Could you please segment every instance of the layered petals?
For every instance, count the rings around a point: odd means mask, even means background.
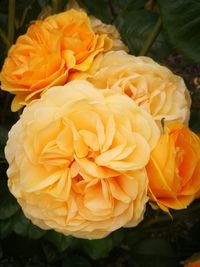
[[[149,163],[146,167],[149,179],[149,191],[151,196],[151,200],[156,202],[164,211],[168,211],[169,208],[176,209],[181,209],[185,208],[198,196],[200,188],[200,142],[199,137],[186,127],[179,123],[168,125],[165,134],[161,135],[160,139],[154,150],[152,151]]]
[[[164,119],[166,123],[173,121],[180,121],[186,124],[188,123],[190,111],[190,106],[191,102],[189,92],[186,87],[182,78],[173,74],[170,70],[165,67],[158,64],[150,58],[146,57],[137,57],[130,55],[123,51],[112,51],[103,55],[102,59],[94,62],[93,67],[86,76],[89,81],[95,85],[98,89],[107,88],[127,95],[132,99],[140,106],[146,110],[152,115],[159,125],[161,120]]]
[[[26,107],[19,121],[14,125],[9,134],[9,139],[5,151],[6,157],[9,163],[8,176],[9,189],[19,202],[25,214],[34,223],[44,229],[54,229],[67,235],[86,238],[101,238],[122,226],[129,227],[135,226],[142,220],[147,200],[147,187],[148,181],[145,167],[149,161],[150,153],[158,141],[160,133],[159,129],[151,116],[132,102],[131,98],[109,90],[98,90],[87,81],[73,81],[64,86],[60,86],[52,88],[42,95],[41,99],[34,101]]]
[[[103,52],[109,50],[112,46],[112,41],[108,38],[106,34],[95,34],[90,24],[90,21],[86,13],[72,9],[62,13],[48,17],[42,21],[37,21],[28,28],[26,34],[20,36],[15,43],[10,49],[2,69],[0,77],[2,89],[7,91],[16,95],[12,104],[12,110],[15,111],[32,100],[38,98],[49,88],[56,85],[63,85],[70,79],[70,74],[89,70],[95,58]]]

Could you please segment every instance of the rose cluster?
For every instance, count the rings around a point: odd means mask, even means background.
[[[146,204],[149,200],[168,213],[170,209],[185,209],[200,193],[200,138],[188,128],[190,113],[190,95],[181,77],[175,75],[167,68],[158,64],[148,57],[136,57],[127,53],[127,48],[123,44],[117,31],[113,26],[106,25],[90,17],[83,11],[71,9],[62,13],[37,21],[29,27],[26,33],[18,38],[15,44],[10,49],[0,74],[1,88],[15,95],[11,106],[13,112],[25,106],[20,118],[10,131],[5,153],[9,166],[7,173],[9,189],[16,198],[26,216],[35,224],[44,229],[53,229],[64,234],[89,239],[102,238],[118,228],[136,226],[143,218]]]

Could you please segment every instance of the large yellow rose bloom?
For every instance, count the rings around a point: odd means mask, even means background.
[[[90,73],[86,73],[85,77],[98,88],[108,88],[121,93],[126,94],[136,102],[140,106],[150,112],[156,121],[160,124],[160,121],[164,118],[166,123],[167,122],[178,120],[187,124],[189,118],[190,108],[190,96],[182,78],[173,74],[168,68],[160,65],[148,57],[137,57],[130,55],[123,51],[114,51],[105,53],[102,60],[96,60],[93,65],[93,69]],[[75,75],[76,79],[80,75]]]
[[[102,52],[110,49],[112,45],[112,41],[104,34],[99,35],[94,33],[90,24],[90,21],[86,13],[71,9],[71,10],[55,15],[47,17],[44,21],[37,21],[29,27],[27,33],[19,37],[14,45],[10,49],[2,69],[0,78],[1,82],[1,88],[16,95],[12,104],[12,110],[14,111],[30,102],[32,99],[39,98],[41,94],[49,88],[56,85],[64,85],[70,78],[70,74],[88,70],[96,56]]]
[[[151,197],[151,200],[157,202],[160,208],[167,212],[169,208],[176,209],[181,209],[185,208],[199,195],[200,185],[200,138],[188,128],[179,123],[174,123],[165,129],[166,133],[161,136],[157,145],[152,152],[149,163],[146,167],[149,179],[149,189]]]
[[[10,191],[17,199],[25,214],[34,223],[44,229],[54,229],[67,235],[86,238],[101,238],[113,231],[123,226],[131,227],[136,225],[142,220],[147,198],[147,177],[145,167],[149,160],[150,152],[155,146],[158,140],[160,132],[152,117],[148,113],[141,109],[128,97],[109,90],[98,90],[86,81],[73,81],[64,86],[53,87],[49,90],[38,100],[34,101],[26,107],[20,119],[13,127],[10,132],[5,154],[9,164],[9,168],[7,173],[9,178],[8,183]]]

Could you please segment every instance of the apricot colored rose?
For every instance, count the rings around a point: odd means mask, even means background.
[[[123,50],[128,52],[129,50],[127,46],[122,42],[120,34],[115,26],[110,24],[106,24],[102,22],[102,21],[91,15],[89,17],[91,25],[92,28],[95,33],[100,35],[102,34],[106,34],[113,42],[112,50]],[[86,13],[86,10],[85,10],[81,7],[79,5],[75,0],[69,0],[66,7],[68,9],[66,10],[73,9],[80,11],[85,11]]]
[[[92,71],[88,75],[88,80],[98,88],[108,88],[118,92],[127,94],[130,97],[139,105],[151,113],[155,120],[160,122],[164,117],[166,122],[178,120],[187,124],[189,118],[190,102],[190,96],[182,78],[173,74],[169,69],[158,64],[148,57],[137,57],[130,55],[123,51],[112,51],[114,52],[109,52],[103,55],[103,60],[94,62]]]
[[[98,35],[92,30],[88,16],[84,13],[71,9],[71,10],[49,17],[42,21],[37,21],[29,27],[27,33],[19,37],[14,45],[10,49],[2,69],[0,78],[1,82],[1,88],[16,95],[12,104],[12,110],[15,111],[35,98],[39,98],[41,94],[51,87],[57,85],[64,85],[70,78],[71,73],[86,71],[90,68],[93,61],[97,55],[111,48],[113,42],[104,34]]]
[[[9,178],[8,184],[11,192],[17,199],[27,217],[31,219],[33,223],[44,229],[54,229],[65,234],[86,238],[100,238],[123,226],[129,227],[137,225],[142,219],[147,199],[147,177],[145,167],[149,160],[150,152],[157,142],[159,137],[159,130],[152,117],[133,103],[131,99],[124,95],[118,94],[109,90],[98,90],[86,81],[73,81],[64,86],[60,86],[49,89],[39,100],[32,101],[25,109],[19,121],[14,125],[9,134],[9,139],[5,151],[6,157],[10,165],[7,173]]]
[[[176,209],[181,209],[185,208],[196,198],[200,188],[200,138],[188,128],[179,123],[170,125],[166,130],[165,134],[161,135],[159,142],[152,152],[149,163],[146,167],[149,179],[149,189],[152,201],[154,201],[158,204],[160,208],[167,212],[169,208]]]

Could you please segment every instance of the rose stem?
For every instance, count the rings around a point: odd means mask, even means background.
[[[0,28],[0,37],[6,46],[7,50],[10,46],[10,42],[3,30]]]
[[[161,27],[161,18],[159,17],[153,29],[150,33],[146,41],[146,42],[139,53],[139,56],[143,56],[147,54],[154,42],[160,31]]]

